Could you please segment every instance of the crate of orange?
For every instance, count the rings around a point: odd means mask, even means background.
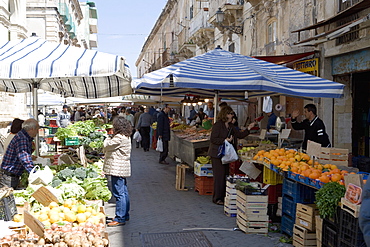
[[[322,164],[330,164],[344,166],[348,166],[348,157],[349,151],[348,149],[332,148],[326,148],[322,147],[319,156],[319,162]]]

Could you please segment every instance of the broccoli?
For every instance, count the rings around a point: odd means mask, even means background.
[[[87,177],[91,178],[95,178],[99,176],[99,175],[96,171],[92,170],[91,170],[87,173]]]
[[[58,186],[62,183],[62,179],[61,181],[58,177],[54,177],[52,181],[52,187],[54,187],[54,188]]]
[[[87,174],[86,169],[82,167],[76,169],[74,174],[78,179],[83,180],[86,178]]]
[[[68,178],[69,178],[73,177],[74,173],[75,172],[71,169],[67,167],[67,169],[66,167],[63,171],[62,169],[58,174],[58,177],[63,181],[64,181]]]

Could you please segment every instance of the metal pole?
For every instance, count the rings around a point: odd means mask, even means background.
[[[38,87],[38,83],[34,81],[32,84],[33,103],[33,116],[36,121],[38,121]],[[35,152],[36,156],[39,156],[39,148],[40,144],[39,135],[37,134],[35,138]]]
[[[217,117],[217,111],[218,103],[219,93],[216,89],[215,93],[214,102],[214,120],[213,120],[215,124]]]

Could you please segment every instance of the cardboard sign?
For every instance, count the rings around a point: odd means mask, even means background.
[[[253,179],[256,179],[259,175],[262,172],[257,168],[256,168],[254,164],[250,162],[246,161],[244,161],[240,167],[239,170],[243,172]]]
[[[307,154],[311,156],[319,157],[319,156],[321,152],[321,144],[308,140],[307,145]]]
[[[349,184],[352,184],[362,188],[363,186],[363,175],[361,174],[345,174],[344,176],[344,180],[346,188],[348,188]]]
[[[33,197],[44,206],[47,207],[52,202],[59,202],[57,198],[50,190],[43,186],[44,187],[41,187],[32,194]]]
[[[262,129],[260,133],[259,139],[264,140],[266,136],[267,130],[266,129]]]
[[[34,217],[26,210],[24,212],[24,223],[35,233],[40,237],[43,237],[44,235],[44,226],[39,220]]]

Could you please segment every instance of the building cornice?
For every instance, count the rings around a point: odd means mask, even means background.
[[[160,28],[162,27],[162,25],[170,13],[174,6],[177,2],[177,0],[168,0],[167,4],[166,5],[162,11],[160,15],[150,33],[143,46],[135,65],[138,66],[144,55],[144,51],[146,50],[147,46],[149,46],[151,41],[153,41],[155,36]]]

